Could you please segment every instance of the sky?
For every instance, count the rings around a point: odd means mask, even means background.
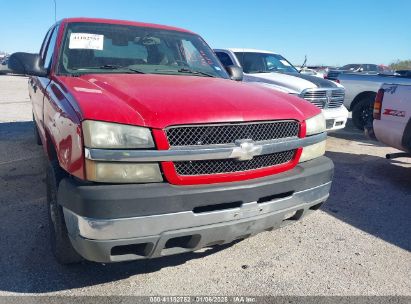
[[[299,66],[307,55],[307,65],[343,65],[349,63],[365,63],[388,64],[395,60],[411,59],[411,33],[409,20],[411,16],[411,0],[336,0],[247,0],[200,0],[55,0],[57,4],[57,20],[67,17],[96,17],[139,21],[169,25],[185,28],[199,34],[214,48],[225,48],[232,47],[265,49],[280,53],[294,64]],[[10,53],[18,51],[37,52],[48,29],[54,22],[54,0],[0,0],[0,50]]]

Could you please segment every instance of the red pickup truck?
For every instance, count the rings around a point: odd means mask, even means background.
[[[183,29],[151,24],[104,19],[72,18],[55,23],[46,34],[39,54],[15,53],[9,58],[9,67],[17,74],[29,75],[29,93],[32,100],[35,136],[47,155],[47,198],[53,251],[60,263],[72,263],[84,259],[100,262],[110,262],[157,257],[190,251],[234,241],[296,221],[320,207],[328,198],[333,174],[333,162],[324,156],[326,135],[324,118],[318,108],[299,98],[241,82],[243,72],[236,66],[223,67],[210,48],[200,36]]]

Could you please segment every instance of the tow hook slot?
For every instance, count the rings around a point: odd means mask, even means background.
[[[193,212],[197,214],[201,213],[218,211],[230,209],[240,208],[242,206],[242,202],[240,201],[235,201],[237,202],[223,203],[219,204],[202,206],[196,207],[193,210]]]
[[[200,240],[201,236],[199,235],[186,235],[188,236],[183,236],[179,237],[171,238],[167,241],[164,247],[164,249],[178,248],[188,249],[192,249],[196,247]]]
[[[264,203],[269,202],[276,200],[281,199],[292,196],[294,192],[295,191],[287,191],[289,192],[285,192],[268,196],[262,197],[256,202],[260,204]]]
[[[111,255],[114,256],[129,255],[127,254],[134,255],[144,257],[148,256],[152,250],[155,244],[151,243],[141,243],[139,244],[133,244],[116,246],[111,248]]]

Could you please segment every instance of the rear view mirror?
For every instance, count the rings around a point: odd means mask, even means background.
[[[35,54],[18,52],[19,53],[13,53],[10,57],[8,62],[8,66],[11,71],[16,74],[25,75],[44,77],[47,76],[47,70],[41,67],[41,62],[39,54]]]
[[[225,66],[225,68],[230,77],[231,80],[240,81],[244,80],[243,79],[243,72],[242,68],[237,66],[231,65],[229,66]]]

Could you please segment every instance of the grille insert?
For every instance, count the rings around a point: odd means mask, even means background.
[[[316,106],[321,109],[328,108],[336,108],[340,107],[343,103],[345,94],[344,90],[332,90],[331,92],[331,96],[327,98],[327,90],[307,90],[309,91],[305,92],[303,98],[310,102]]]
[[[299,130],[299,123],[296,121],[276,121],[270,122],[248,123],[229,124],[219,125],[209,125],[191,126],[171,127],[165,130],[170,146],[192,146],[235,143],[236,140],[245,139],[251,139],[255,141],[260,141],[298,136]]]
[[[213,160],[193,161],[174,162],[176,171],[179,175],[186,176],[207,175],[211,174],[228,173],[240,172],[270,167],[290,162],[294,157],[296,150],[291,150],[270,154],[257,156],[250,160],[245,161],[241,161],[234,159]]]

